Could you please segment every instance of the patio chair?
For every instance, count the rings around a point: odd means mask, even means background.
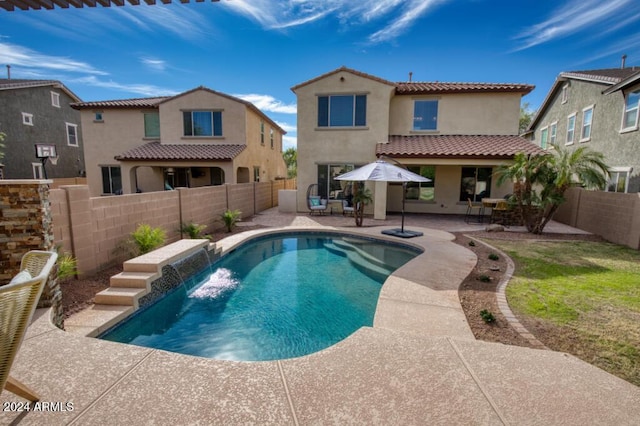
[[[509,208],[508,203],[505,199],[504,201],[498,201],[496,205],[492,209],[490,220],[490,223],[498,223],[508,227],[509,226],[509,222],[508,218],[509,214]]]
[[[57,253],[44,251],[31,251],[22,256],[20,272],[7,285],[0,287],[0,390],[4,389],[33,402],[40,400],[35,392],[17,380],[9,376],[10,369],[22,342],[28,326],[30,322],[43,289],[50,273],[57,259]]]
[[[465,216],[465,222],[469,224],[469,220],[474,216],[474,211],[477,210],[478,212],[477,219],[479,223],[483,223],[484,213],[484,206],[481,204],[477,205],[472,203],[471,199],[467,197],[468,204]]]
[[[352,216],[354,215],[355,207],[352,205],[353,206],[349,206],[349,204],[348,200],[344,199],[343,201],[342,199],[342,206],[343,216],[347,215],[348,214]]]
[[[309,210],[309,214],[317,213],[322,215],[327,209],[328,205],[326,199],[322,199],[317,193],[318,184],[310,184],[307,190],[307,205]]]

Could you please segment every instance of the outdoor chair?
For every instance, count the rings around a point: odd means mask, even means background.
[[[481,203],[480,205],[473,204],[470,198],[467,198],[468,204],[465,216],[465,222],[468,223],[471,218],[475,216],[473,212],[477,210],[478,211],[477,215],[477,219],[479,223],[483,223],[484,213],[484,207]]]
[[[310,184],[307,190],[307,206],[309,210],[310,215],[315,213],[322,214],[326,211],[328,207],[327,200],[322,198],[317,194],[318,190],[318,184]]]
[[[508,203],[505,199],[504,201],[498,201],[496,205],[492,209],[490,220],[490,223],[498,223],[508,227],[509,225],[509,208]]]
[[[9,376],[9,372],[23,339],[49,275],[57,259],[57,253],[45,251],[31,251],[22,256],[20,272],[7,285],[0,287],[0,390],[4,389],[33,402],[38,401],[39,397],[30,388]]]
[[[342,200],[342,206],[343,216],[347,215],[348,214],[352,216],[353,216],[355,211],[355,207],[352,205],[353,206],[349,206],[349,202],[345,199],[346,200]]]

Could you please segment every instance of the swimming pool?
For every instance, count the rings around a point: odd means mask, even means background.
[[[371,326],[381,285],[389,274],[421,252],[409,246],[375,240],[328,233],[288,233],[250,240],[214,263],[211,270],[206,269],[193,276],[177,289],[101,337],[110,340],[211,358],[250,361],[282,359],[300,356],[315,352],[339,342],[362,326]]]

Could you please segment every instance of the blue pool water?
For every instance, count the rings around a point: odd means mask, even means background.
[[[418,251],[392,244],[341,236],[337,234],[300,234],[261,238],[247,243],[217,261],[210,270],[203,271],[157,302],[101,337],[109,340],[211,358],[249,361],[281,359],[301,356],[321,350],[342,340],[362,326],[371,326],[381,285],[390,273],[417,255]]]

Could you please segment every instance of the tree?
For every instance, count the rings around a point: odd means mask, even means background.
[[[496,171],[499,186],[506,181],[513,181],[514,187],[513,199],[522,213],[524,221],[528,231],[535,234],[541,234],[545,226],[550,221],[560,205],[565,201],[564,194],[568,188],[579,184],[589,189],[601,189],[606,185],[608,177],[608,169],[601,153],[590,150],[586,147],[580,147],[574,150],[569,150],[558,145],[552,145],[553,150],[542,155],[531,155],[520,153],[515,156],[513,164],[501,166]]]
[[[287,149],[283,153],[283,158],[286,164],[287,168],[287,178],[295,178],[297,175],[297,149],[292,147]]]
[[[534,112],[529,109],[530,105],[529,103],[525,103],[520,107],[519,130],[519,134],[524,133],[528,128],[533,118]]]
[[[354,212],[355,222],[357,227],[361,227],[363,225],[364,213],[364,207],[369,204],[373,201],[372,195],[370,190],[364,186],[364,183],[354,182],[354,186],[353,190],[354,192],[353,201],[355,208]]]

